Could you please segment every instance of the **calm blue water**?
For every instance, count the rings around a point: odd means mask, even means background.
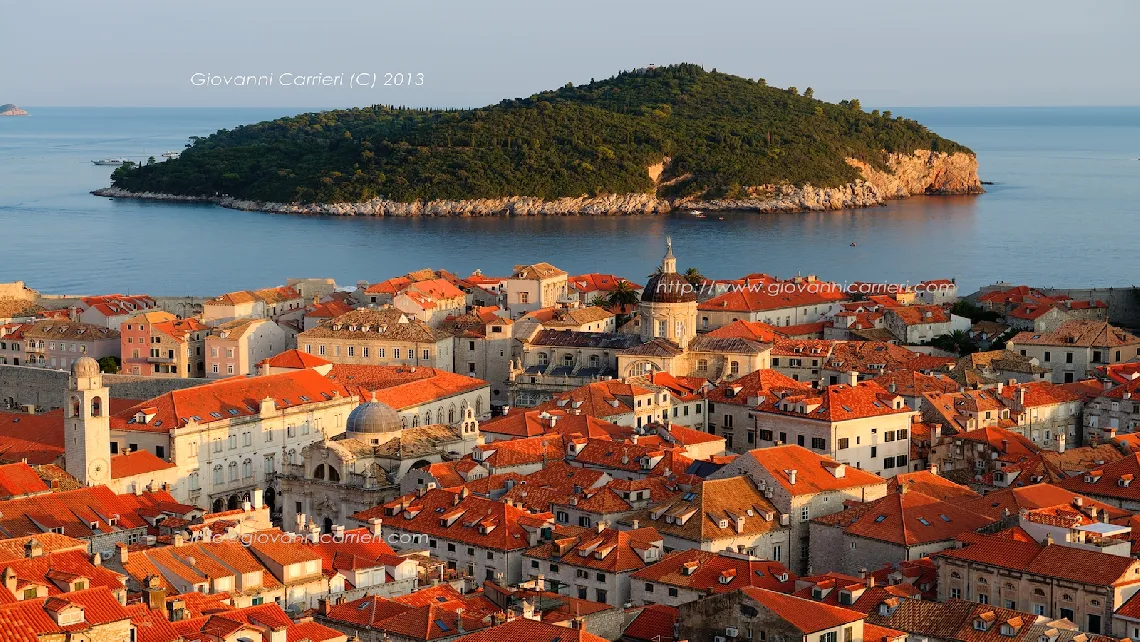
[[[88,191],[108,184],[111,168],[91,165],[90,160],[114,156],[141,158],[181,148],[188,136],[289,114],[296,110],[128,108],[101,109],[29,108],[30,117],[0,119],[0,281],[24,280],[32,287],[51,293],[144,292],[156,295],[210,294],[282,283],[288,277],[335,277],[340,284],[375,281],[422,267],[445,268],[464,275],[477,267],[492,275],[508,272],[513,264],[547,260],[573,273],[602,270],[641,280],[658,264],[666,235],[672,235],[680,267],[697,266],[708,276],[724,278],[760,271],[783,276],[812,273],[840,281],[877,279],[901,282],[953,277],[966,289],[1001,280],[1045,286],[1131,285],[1140,266],[1136,232],[1140,203],[1140,108],[934,108],[894,109],[977,151],[983,180],[995,182],[983,196],[914,198],[876,209],[790,215],[729,214],[724,221],[677,216],[656,218],[422,219],[313,218],[232,211],[211,206],[119,201],[89,196]]]

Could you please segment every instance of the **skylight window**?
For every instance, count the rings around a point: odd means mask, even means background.
[[[925,526],[931,526],[930,522],[923,517],[919,517],[921,518],[918,518],[921,524]]]
[[[301,397],[300,395],[300,400],[304,402],[308,402],[312,400],[308,397],[304,395],[302,395]]]
[[[878,515],[875,520],[875,523],[881,523],[885,520],[887,516],[885,515]]]
[[[238,410],[233,408],[229,408],[228,411],[230,415],[235,416],[239,414]]]
[[[939,517],[945,522],[949,523],[951,520],[949,517],[944,514],[940,514]]]
[[[222,417],[221,413],[217,412],[211,412],[210,415],[214,418],[218,419],[222,418]]]
[[[696,498],[696,494],[691,492],[684,494],[683,499],[685,501],[692,501]]]
[[[201,420],[200,416],[194,415],[191,418],[195,421],[201,421]]]
[[[450,630],[449,626],[442,620],[438,619],[435,620],[435,624],[440,630],[445,632]]]
[[[841,406],[844,411],[849,412],[853,412],[851,408],[845,405],[844,405],[842,406]]]

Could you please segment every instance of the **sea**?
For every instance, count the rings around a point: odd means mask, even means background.
[[[999,281],[1044,287],[1131,286],[1140,279],[1140,107],[1062,108],[889,108],[975,150],[987,192],[979,196],[916,197],[869,209],[791,214],[717,213],[702,219],[683,214],[650,217],[452,218],[361,218],[317,217],[234,211],[210,205],[104,199],[88,193],[109,184],[110,167],[93,165],[92,160],[121,156],[137,161],[182,149],[190,136],[297,113],[298,109],[170,108],[27,108],[30,116],[0,118],[0,282],[21,280],[42,292],[57,294],[138,293],[169,296],[204,295],[283,284],[289,277],[333,277],[341,285],[378,281],[424,267],[501,276],[517,264],[547,261],[571,273],[611,272],[641,283],[659,263],[669,236],[681,269],[696,267],[709,278],[729,278],[760,272],[785,277],[811,274],[839,282],[867,281],[914,283],[926,279],[953,278],[964,292]]]

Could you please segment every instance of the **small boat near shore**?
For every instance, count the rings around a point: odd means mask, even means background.
[[[160,155],[164,158],[171,159],[178,158],[181,153],[174,151],[167,151]]]
[[[109,158],[107,159],[95,160],[91,161],[93,164],[103,166],[116,166],[125,164],[127,160],[123,158]]]
[[[693,217],[698,218],[706,218],[706,215],[700,210],[693,210],[689,212]]]

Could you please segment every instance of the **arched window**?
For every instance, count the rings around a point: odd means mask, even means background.
[[[336,483],[340,482],[341,478],[339,472],[336,468],[329,464],[327,468],[328,472],[328,481]]]
[[[402,416],[400,419],[401,423],[401,428],[407,428],[407,418]]]
[[[544,366],[548,365],[549,361],[549,358],[546,352],[538,352],[538,361],[539,365]]]
[[[242,475],[243,479],[248,479],[253,477],[253,469],[252,460],[247,458],[243,461],[242,466]]]
[[[419,426],[419,419],[418,415],[414,415],[412,419],[412,427],[414,428]]]
[[[980,585],[984,585],[988,584],[988,582],[987,578],[983,577],[978,577],[976,582]]]
[[[425,425],[431,425],[431,415],[430,410],[425,412],[423,423]]]
[[[314,470],[313,475],[314,479],[321,480],[325,480],[325,465],[320,463]]]
[[[954,570],[951,574],[952,579],[961,579],[961,576],[959,572],[955,571]]]
[[[79,417],[81,414],[82,403],[79,396],[73,396],[71,399],[71,417]]]
[[[101,397],[96,396],[92,399],[91,408],[91,417],[101,417],[103,413],[103,403]]]
[[[1071,602],[1073,599],[1071,595],[1066,593],[1062,595],[1062,601]]]
[[[224,483],[223,468],[221,464],[216,464],[213,469],[213,484],[218,485]]]
[[[481,398],[476,400],[475,411],[476,415],[481,416],[483,411],[483,407]]]
[[[287,454],[287,464],[294,464],[298,463],[295,449],[290,449]]]
[[[228,468],[228,475],[229,481],[233,482],[238,480],[238,465],[236,461],[234,461],[229,463]]]
[[[448,410],[448,423],[454,423],[455,419],[455,407],[453,403]]]
[[[1033,592],[1034,596],[1044,597],[1045,593],[1042,589],[1038,588],[1033,590],[1035,591]]]
[[[442,424],[444,423],[443,418],[443,410],[444,409],[441,408],[437,409],[437,418],[436,423],[438,424]]]
[[[571,353],[566,353],[563,357],[563,362],[566,367],[573,367],[574,363],[574,355]]]

